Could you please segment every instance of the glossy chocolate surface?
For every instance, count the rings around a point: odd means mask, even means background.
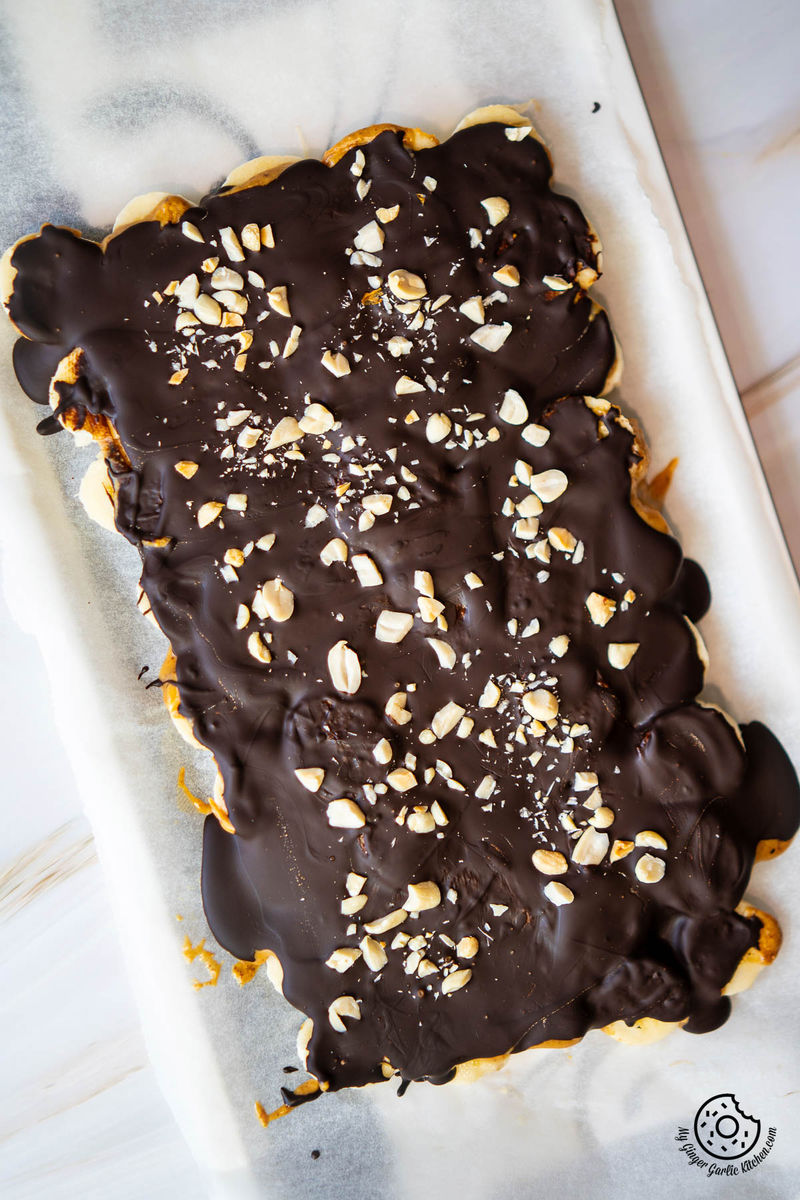
[[[268,185],[209,196],[174,224],[138,223],[101,248],[53,226],[17,248],[11,315],[24,335],[14,357],[21,385],[40,402],[59,360],[80,346],[78,379],[55,385],[61,413],[106,415],[123,447],[112,459],[118,529],[141,548],[143,590],[175,652],[182,711],[218,763],[235,836],[206,819],[202,898],[217,939],[242,959],[268,947],[281,959],[286,998],[314,1021],[308,1069],[333,1088],[380,1080],[385,1059],[406,1079],[445,1080],[457,1063],[648,1016],[706,1031],[725,1021],[731,1003],[719,994],[761,926],[736,914],[760,839],[791,837],[798,825],[798,783],[781,747],[762,725],[744,727],[744,746],[726,717],[695,702],[704,676],[691,626],[709,603],[706,579],[673,538],[652,528],[631,504],[631,476],[640,454],[632,428],[613,407],[581,398],[601,391],[616,357],[607,318],[574,280],[597,263],[592,236],[576,204],[551,192],[548,155],[533,137],[513,141],[499,124],[468,128],[438,147],[410,154],[390,131],[330,167],[302,161]],[[366,925],[404,908],[409,884],[436,883],[440,903],[378,934],[387,963],[372,970],[362,954],[342,974],[325,963],[341,947],[360,951]],[[193,273],[201,291],[241,311],[241,323],[175,325],[195,308]],[[361,678],[352,694],[335,687],[328,654],[341,641],[356,655]],[[426,292],[417,305],[391,292],[390,271],[420,275]],[[328,1006],[352,996],[361,1012],[338,1032]],[[564,855],[564,873],[544,875],[531,860],[537,849]],[[343,798],[358,828],[331,826],[327,805]],[[212,285],[208,257],[242,277],[228,288]],[[315,767],[325,774],[317,792],[304,787],[294,772]],[[375,636],[380,620],[409,631],[396,643]],[[603,853],[594,865],[573,860],[591,837]],[[363,908],[348,895],[347,875],[363,876]],[[320,557],[334,538],[346,544],[346,561]],[[342,354],[350,373],[335,375],[321,361]],[[660,881],[645,882],[649,856],[666,867]],[[567,887],[571,902],[554,903],[552,883]],[[392,757],[382,764],[372,751],[385,738]],[[642,842],[616,858],[612,843]]]

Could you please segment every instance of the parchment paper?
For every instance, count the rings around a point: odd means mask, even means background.
[[[210,771],[172,732],[157,691],[144,688],[163,657],[164,642],[132,609],[139,561],[131,546],[90,524],[76,498],[83,462],[64,437],[41,440],[32,433],[40,413],[20,394],[9,366],[11,333],[2,327],[0,513],[6,592],[19,624],[36,635],[46,658],[61,728],[94,828],[155,1068],[215,1195],[281,1197],[523,1197],[794,1196],[799,1176],[800,1023],[795,996],[800,950],[796,853],[756,870],[749,896],[781,919],[787,943],[776,965],[736,1005],[723,1029],[700,1039],[680,1032],[656,1045],[632,1050],[596,1033],[570,1051],[533,1051],[477,1084],[439,1089],[419,1084],[398,1101],[391,1085],[320,1099],[262,1130],[254,1117],[254,1100],[275,1108],[300,1020],[260,975],[243,989],[232,978],[227,954],[217,988],[192,989],[204,972],[181,957],[182,938],[209,938],[198,899],[200,818],[179,804],[175,780],[181,764],[198,792],[209,785]],[[611,6],[606,0],[411,0],[402,3],[197,0],[193,3],[7,0],[0,9],[0,73],[5,120],[3,245],[49,218],[85,228],[108,226],[130,195],[159,188],[197,197],[236,164],[258,153],[319,153],[347,131],[382,119],[422,126],[444,137],[465,111],[493,101],[536,99],[537,124],[554,152],[558,185],[579,199],[605,244],[605,273],[597,292],[608,306],[627,361],[620,399],[643,421],[658,466],[680,455],[667,513],[685,546],[710,573],[715,604],[702,626],[713,658],[708,693],[743,719],[764,718],[800,761],[800,607],[794,575]],[[764,1164],[745,1176],[713,1178],[689,1164],[674,1138],[704,1100],[733,1091],[746,1111],[778,1130],[774,1148]]]

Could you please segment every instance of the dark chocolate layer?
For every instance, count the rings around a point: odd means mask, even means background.
[[[613,407],[577,396],[601,391],[616,357],[607,319],[579,286],[598,265],[593,237],[575,203],[550,191],[550,164],[542,145],[494,124],[467,129],[440,146],[412,154],[389,132],[331,167],[302,161],[267,186],[209,196],[175,225],[137,224],[109,242],[107,251],[53,226],[17,248],[11,314],[23,334],[14,361],[25,391],[40,401],[60,358],[81,347],[78,380],[56,385],[61,408],[107,415],[125,451],[113,459],[117,527],[141,548],[143,589],[176,654],[181,710],[218,761],[235,836],[209,817],[204,832],[203,899],[217,939],[242,959],[269,947],[282,961],[286,997],[314,1021],[308,1068],[333,1088],[381,1079],[385,1059],[406,1079],[446,1079],[456,1063],[647,1016],[710,1030],[729,1014],[721,989],[759,933],[759,922],[736,915],[760,839],[793,835],[799,815],[797,779],[780,746],[762,725],[746,726],[743,744],[725,716],[694,702],[704,678],[691,625],[709,604],[704,574],[630,505],[631,477],[641,454],[631,427]],[[408,885],[422,884],[434,907],[409,913]],[[371,924],[393,912],[398,923],[364,943]]]

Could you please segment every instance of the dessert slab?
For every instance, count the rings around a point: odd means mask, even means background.
[[[53,153],[13,184],[11,240],[45,217],[106,227],[131,194],[153,187],[198,197],[219,175],[257,152],[320,153],[346,131],[382,118],[422,126],[443,137],[476,104],[535,97],[534,119],[555,156],[557,188],[575,195],[605,242],[605,275],[598,286],[626,355],[620,401],[641,419],[657,466],[681,457],[667,512],[688,553],[709,573],[715,602],[702,627],[712,655],[707,698],[722,701],[741,719],[764,718],[798,760],[796,676],[800,660],[800,607],[793,574],[612,10],[607,4],[410,5],[379,27],[367,5],[292,5],[258,15],[232,4],[221,14],[200,5],[191,28],[140,4],[141,30],[125,32],[80,3],[69,26],[30,31],[31,92]],[[140,1000],[154,1061],[188,1138],[220,1191],[267,1195],[364,1194],[409,1195],[421,1186],[477,1197],[498,1189],[511,1196],[554,1187],[634,1195],[646,1180],[684,1169],[672,1139],[709,1095],[732,1090],[749,1112],[788,1132],[797,1073],[797,1019],[790,1002],[798,955],[793,943],[791,857],[754,876],[749,894],[780,919],[788,942],[776,965],[736,1006],[727,1026],[704,1039],[682,1034],[642,1050],[624,1048],[596,1033],[572,1051],[531,1053],[470,1088],[413,1087],[401,1102],[386,1088],[325,1099],[262,1129],[253,1116],[253,1102],[276,1108],[281,1066],[292,1062],[297,1017],[260,976],[240,989],[224,954],[219,986],[194,991],[180,944],[207,937],[198,893],[200,818],[178,808],[175,778],[182,765],[197,792],[210,781],[169,727],[157,691],[144,689],[163,656],[163,642],[132,611],[138,565],[133,551],[84,519],[69,447],[31,436],[38,412],[20,395],[7,364],[3,374],[2,521],[7,592],[15,613],[42,643],[64,736],[87,803]],[[773,1195],[789,1195],[795,1149],[780,1136],[767,1165]],[[35,83],[68,68],[58,106]],[[343,80],[332,51],[346,45],[351,70]]]

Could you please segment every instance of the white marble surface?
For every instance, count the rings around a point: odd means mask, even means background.
[[[0,964],[0,1026],[5,1044],[0,1092],[0,1195],[18,1200],[102,1197],[106,1200],[181,1200],[204,1195],[202,1183],[149,1067],[89,831],[65,757],[54,732],[42,665],[35,642],[14,628],[0,608],[0,666],[15,686],[0,691],[0,734],[6,782],[0,852],[0,916],[4,941]],[[800,30],[800,8],[791,0],[755,5],[729,0],[618,0],[619,13],[794,557],[800,565],[800,330],[792,300],[790,268],[798,249],[796,197],[800,182],[800,79],[794,61]]]

